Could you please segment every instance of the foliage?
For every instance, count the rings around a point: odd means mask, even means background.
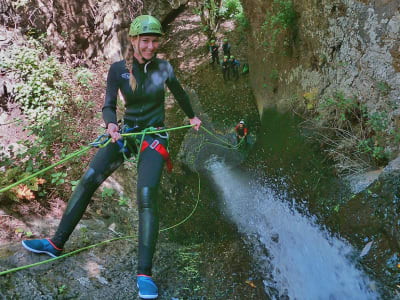
[[[180,263],[178,264],[177,269],[181,275],[182,278],[185,278],[186,286],[191,286],[193,290],[190,290],[186,287],[182,288],[188,292],[196,293],[200,293],[204,292],[201,284],[202,280],[202,277],[199,271],[202,261],[199,251],[197,250],[200,245],[189,245],[191,246],[186,246],[178,249],[177,256],[178,254],[178,260]]]
[[[79,68],[76,73],[75,75],[78,82],[81,85],[85,88],[92,89],[91,82],[93,79],[93,74],[89,69],[85,68]]]
[[[22,228],[16,228],[15,231],[15,233],[22,235],[24,235],[28,238],[29,238],[34,234],[30,231],[26,231]]]
[[[270,75],[270,79],[274,81],[277,81],[279,78],[279,74],[277,70],[276,69],[272,69]]]
[[[128,204],[129,198],[124,196],[122,193],[119,198],[119,202],[117,203],[121,206],[124,206]]]
[[[104,200],[110,199],[112,198],[115,192],[115,191],[113,188],[109,188],[105,187],[102,192],[101,197],[102,195],[102,199],[106,199]]]
[[[194,12],[200,16],[203,28],[203,30],[210,40],[215,35],[219,27],[221,18],[220,11],[222,4],[222,0],[195,0],[196,7]]]
[[[243,9],[241,4],[239,0],[223,0],[222,5],[222,6],[220,9],[219,14],[223,16],[227,19],[235,17],[243,13]]]
[[[0,66],[3,71],[13,76],[16,82],[15,101],[19,103],[27,122],[18,121],[24,126],[29,135],[27,139],[20,140],[15,144],[0,149],[1,170],[8,176],[3,176],[0,180],[0,186],[4,187],[46,167],[58,160],[63,158],[81,144],[85,135],[79,133],[79,123],[76,117],[88,111],[89,105],[83,99],[79,108],[77,102],[72,101],[72,85],[77,90],[77,84],[70,85],[72,77],[70,68],[47,54],[40,41],[31,38],[24,46],[12,46],[0,53]],[[58,168],[54,171],[44,173],[42,178],[34,178],[1,195],[1,199],[11,199],[16,201],[24,199],[31,200],[45,196],[50,186],[55,195],[60,195],[69,191],[69,182],[67,178],[76,178],[76,173],[80,173],[84,166],[76,158],[67,163],[76,167],[68,169],[68,173]],[[81,83],[90,78],[87,72],[81,72]],[[38,180],[44,181],[38,186]],[[73,109],[76,112],[70,113]]]
[[[264,33],[263,45],[267,53],[274,53],[277,48],[278,42],[282,44],[287,49],[289,48],[296,37],[297,33],[297,14],[294,8],[293,0],[273,0],[271,11],[268,12],[265,20],[262,26],[261,26]]]
[[[68,93],[69,85],[63,79],[63,69],[59,62],[53,57],[45,55],[45,50],[37,40],[30,39],[28,45],[20,47],[16,46],[12,46],[7,52],[3,52],[0,58],[0,67],[13,73],[18,82],[16,88],[16,95],[15,99],[20,105],[30,122],[29,127],[40,129],[62,112],[62,109],[68,98]]]
[[[312,91],[304,94],[305,103],[304,104],[307,109],[307,125],[317,132],[317,139],[325,145],[329,156],[336,162],[336,167],[338,172],[344,174],[349,174],[361,172],[368,169],[372,166],[384,166],[388,161],[391,155],[387,148],[399,136],[398,132],[389,121],[390,104],[379,109],[381,111],[369,112],[366,106],[359,102],[355,96],[348,97],[342,92],[336,92],[332,96],[321,99],[317,99],[317,89]]]
[[[243,11],[238,14],[235,17],[236,20],[238,25],[237,28],[240,34],[240,38],[238,44],[239,44],[248,37],[246,37],[246,32],[249,30],[250,24],[249,20],[246,17]]]
[[[62,285],[58,288],[58,292],[60,295],[64,293],[66,289],[66,285],[64,284]]]
[[[67,173],[63,172],[58,172],[51,174],[52,180],[51,178],[51,183],[56,184],[54,185],[59,185],[64,183],[65,182],[65,178],[67,175]]]
[[[29,0],[14,0],[16,1],[12,1],[11,3],[16,10],[17,10],[22,7],[23,7],[29,3]]]
[[[387,82],[381,81],[382,82],[378,82],[377,85],[378,89],[382,95],[387,96],[390,90],[390,87]]]

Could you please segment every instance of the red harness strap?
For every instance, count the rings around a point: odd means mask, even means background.
[[[168,172],[171,173],[172,171],[173,166],[172,161],[168,152],[166,148],[156,139],[150,144],[145,140],[143,140],[141,151],[142,152],[148,147],[149,147],[154,150],[155,150],[161,154],[159,155],[162,155],[166,162],[166,167]]]

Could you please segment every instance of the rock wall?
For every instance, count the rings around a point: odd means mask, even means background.
[[[288,110],[295,102],[302,99],[304,94],[312,92],[316,98],[328,96],[339,91],[348,96],[354,96],[371,111],[377,111],[387,102],[400,103],[400,8],[398,0],[299,0],[293,1],[297,12],[296,35],[289,48],[278,38],[275,53],[267,54],[263,45],[263,24],[275,1],[242,0],[244,11],[250,22],[249,47],[249,59],[251,82],[260,114],[264,108],[275,106],[282,111]],[[400,109],[394,109],[389,116],[395,124],[400,125]]]
[[[141,0],[127,1],[118,0],[104,1],[85,0],[81,1],[53,0],[29,0],[22,5],[23,1],[0,0],[0,9],[2,13],[0,22],[9,27],[20,27],[24,31],[33,34],[45,33],[50,42],[61,57],[78,64],[82,58],[100,59],[105,58],[113,61],[119,59],[127,43],[127,34],[131,19],[140,14],[151,14],[163,21],[179,7],[186,4],[188,0],[170,0],[148,1],[142,2]]]

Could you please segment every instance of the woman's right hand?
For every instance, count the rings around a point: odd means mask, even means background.
[[[109,123],[107,127],[107,131],[112,139],[111,142],[114,143],[118,140],[122,138],[120,132],[119,134],[119,129],[118,125],[117,125],[113,123]]]

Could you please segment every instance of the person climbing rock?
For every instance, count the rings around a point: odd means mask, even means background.
[[[239,70],[240,62],[236,59],[235,59],[233,55],[231,55],[229,60],[231,71],[232,69],[232,77],[236,79],[234,80],[238,80],[239,78]]]
[[[230,63],[228,59],[228,56],[224,56],[222,63],[221,61],[221,66],[223,74],[223,77],[224,81],[230,80]]]
[[[169,88],[196,131],[201,125],[201,120],[194,114],[188,94],[184,90],[175,76],[173,69],[169,62],[156,57],[156,53],[159,47],[162,30],[160,22],[154,17],[147,15],[140,15],[134,19],[130,26],[128,37],[130,43],[123,60],[113,63],[108,72],[105,100],[102,110],[103,116],[111,142],[105,147],[98,150],[71,196],[56,232],[52,238],[46,239],[24,240],[21,245],[31,252],[49,254],[52,258],[60,255],[65,244],[84,213],[93,194],[103,181],[115,171],[124,161],[124,157],[120,147],[117,142],[121,140],[121,135],[116,116],[118,93],[121,92],[125,101],[124,126],[128,126],[133,131],[141,131],[150,127],[163,128],[165,111],[164,105],[165,91],[165,84]],[[152,262],[159,231],[158,194],[163,165],[169,156],[167,150],[168,134],[149,134],[144,136],[144,143],[142,149],[136,149],[136,142],[128,140],[128,156],[141,152],[138,164],[137,197],[139,216],[137,283],[140,298],[153,299],[158,297],[158,289],[152,278]]]
[[[235,130],[237,138],[237,143],[240,143],[244,138],[244,142],[247,143],[247,137],[248,131],[246,127],[245,128],[245,124],[244,120],[241,120],[237,126],[236,125]]]
[[[216,45],[215,40],[211,40],[210,43],[209,50],[211,54],[211,59],[212,59],[211,63],[214,67],[214,61],[217,65],[219,61],[218,49],[219,51],[217,44]]]
[[[229,58],[231,55],[231,46],[228,42],[228,38],[224,38],[222,47],[224,56],[228,56]]]

